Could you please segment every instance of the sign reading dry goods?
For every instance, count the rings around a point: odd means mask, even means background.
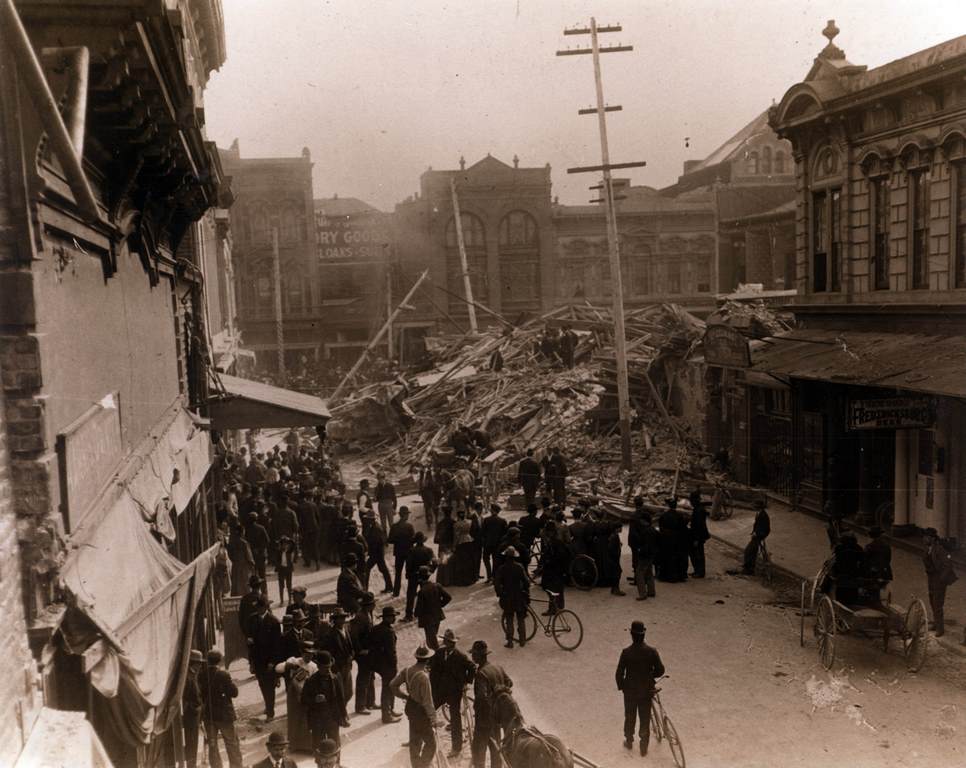
[[[747,368],[751,366],[750,352],[748,341],[742,334],[729,326],[721,325],[708,325],[703,340],[704,354],[707,365],[731,368]]]
[[[849,430],[874,429],[898,429],[930,427],[934,425],[936,414],[935,399],[928,397],[911,396],[879,399],[855,399],[849,401],[848,426]]]
[[[317,219],[318,244],[320,258],[325,261],[368,261],[385,259],[385,252],[389,239],[387,231],[370,219],[339,217],[326,217]]]

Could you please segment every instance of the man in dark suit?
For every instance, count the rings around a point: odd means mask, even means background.
[[[566,463],[558,447],[554,447],[548,460],[546,471],[547,483],[552,494],[554,503],[560,505],[566,504],[566,482],[568,475],[568,469]]]
[[[258,604],[258,611],[250,620],[249,636],[251,640],[250,651],[250,661],[262,695],[265,706],[266,721],[271,721],[274,717],[277,676],[275,666],[281,659],[282,632],[280,622],[270,613],[268,597],[262,596]]]
[[[525,505],[528,506],[535,503],[536,494],[539,488],[541,473],[541,466],[534,458],[534,453],[533,449],[527,449],[525,457],[519,462],[518,471],[518,481],[522,487],[525,499]]]
[[[406,605],[403,621],[412,621],[419,584],[418,577],[419,569],[424,567],[428,569],[435,557],[434,553],[425,543],[425,534],[421,531],[416,533],[413,546],[406,557],[406,574],[407,582]]]
[[[238,616],[239,624],[243,635],[246,639],[247,649],[246,655],[250,658],[251,639],[249,634],[251,618],[257,613],[259,600],[264,594],[265,582],[256,572],[249,577],[249,585],[250,591],[239,600]],[[250,670],[254,671],[250,663]]]
[[[203,703],[199,681],[199,673],[204,665],[204,657],[199,650],[190,650],[189,665],[182,696],[182,721],[185,749],[185,761],[188,768],[195,768],[197,760],[199,727],[202,713]]]
[[[451,597],[447,591],[437,583],[430,580],[430,570],[428,566],[421,566],[416,573],[419,584],[419,590],[415,600],[414,613],[419,627],[424,629],[427,647],[435,651],[439,648],[437,635],[440,624],[445,617],[443,609],[450,601]]]
[[[318,750],[324,740],[329,739],[337,745],[341,744],[339,728],[349,726],[344,690],[340,679],[332,673],[333,661],[331,654],[322,650],[317,657],[318,671],[308,679],[302,689],[301,702],[307,713],[308,722],[312,735],[314,750]]]
[[[254,765],[253,768],[297,768],[297,763],[288,757],[287,758],[289,742],[287,738],[283,733],[277,731],[271,733],[266,743],[266,746],[269,756]]]
[[[525,570],[518,560],[518,554],[514,547],[508,547],[503,553],[504,561],[494,576],[494,586],[503,614],[503,624],[506,635],[506,648],[513,648],[513,626],[516,619],[518,631],[518,642],[521,647],[526,643],[525,617],[530,600],[529,589],[530,583]]]
[[[640,755],[647,755],[650,731],[651,708],[656,679],[664,675],[665,669],[656,649],[644,643],[646,629],[642,621],[633,621],[630,628],[632,643],[622,651],[616,671],[617,688],[623,693],[625,710],[624,727],[624,747],[632,750],[635,727],[635,719],[639,716]]]
[[[347,616],[339,607],[330,616],[332,628],[321,640],[317,646],[331,654],[333,665],[332,671],[340,680],[346,705],[351,701],[353,694],[352,671],[352,662],[355,656],[355,649],[346,624]]]
[[[373,627],[369,635],[369,665],[372,672],[379,675],[381,682],[380,703],[383,723],[389,724],[399,720],[401,716],[393,711],[394,697],[390,687],[391,682],[398,672],[398,660],[396,646],[397,640],[393,625],[396,619],[396,609],[392,606],[386,606],[382,609],[381,622]]]
[[[359,608],[361,600],[366,591],[363,587],[356,570],[357,558],[355,554],[349,553],[343,557],[342,568],[337,581],[337,604],[348,613],[355,613]]]
[[[770,535],[770,518],[766,509],[765,500],[759,499],[754,502],[757,511],[753,524],[752,535],[744,551],[743,560],[743,574],[748,575],[754,575],[758,552],[762,542]]]
[[[490,516],[483,519],[480,525],[483,562],[486,570],[487,582],[491,582],[496,565],[495,561],[499,549],[499,545],[506,533],[508,526],[508,521],[500,516],[501,508],[498,504],[492,504],[490,508]]]
[[[429,664],[430,678],[434,701],[438,707],[443,706],[448,708],[451,723],[452,749],[448,757],[453,758],[460,756],[463,744],[461,705],[465,688],[474,679],[476,668],[473,662],[461,651],[456,646],[458,638],[452,629],[447,629],[442,636],[443,644],[435,653]]]
[[[238,696],[238,689],[227,670],[221,668],[222,653],[216,649],[210,649],[207,655],[207,669],[200,674],[198,680],[202,703],[202,716],[207,736],[209,766],[213,768],[221,768],[222,764],[218,748],[218,735],[221,735],[225,743],[230,768],[243,768],[242,757],[238,738],[235,728],[236,717],[232,700]]]
[[[409,521],[409,510],[407,506],[400,506],[399,511],[399,520],[394,523],[390,529],[387,542],[393,546],[395,579],[393,585],[393,596],[399,596],[401,591],[401,581],[407,556],[414,545],[414,541],[416,533],[414,527]]]

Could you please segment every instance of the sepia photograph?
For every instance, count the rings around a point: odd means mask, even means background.
[[[966,4],[948,0],[0,0],[0,768],[955,768],[966,765]]]

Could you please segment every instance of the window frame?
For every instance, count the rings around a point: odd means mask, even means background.
[[[868,178],[870,204],[869,227],[871,281],[869,287],[874,291],[890,289],[891,229],[892,196],[891,181],[891,173],[881,173]],[[880,241],[884,251],[880,254]],[[884,229],[880,230],[880,224],[884,225]],[[883,219],[883,208],[885,212]]]
[[[910,275],[909,288],[913,290],[927,290],[929,286],[929,249],[932,172],[931,161],[907,170],[908,217],[907,221],[909,248],[909,260],[908,267]],[[921,217],[922,227],[916,227]]]
[[[950,282],[953,288],[958,289],[966,288],[966,160],[949,163],[952,173],[951,185],[954,195],[952,207],[952,232],[955,241],[952,246],[952,265]]]

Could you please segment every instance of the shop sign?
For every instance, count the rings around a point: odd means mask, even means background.
[[[936,418],[936,404],[933,398],[921,396],[872,399],[853,399],[849,401],[848,416],[848,430],[876,429],[901,429],[924,428],[933,426]]]
[[[381,226],[374,226],[371,221],[339,217],[319,217],[317,221],[319,255],[322,261],[372,261],[383,260],[388,256],[387,249],[389,242],[388,233]]]
[[[750,350],[747,338],[735,329],[725,325],[708,325],[703,340],[704,355],[707,365],[728,368],[747,368],[751,367]]]
[[[119,393],[115,392],[108,395],[86,411],[57,436],[57,449],[59,468],[61,496],[61,508],[68,533],[75,528],[112,475],[123,456],[119,403]]]

